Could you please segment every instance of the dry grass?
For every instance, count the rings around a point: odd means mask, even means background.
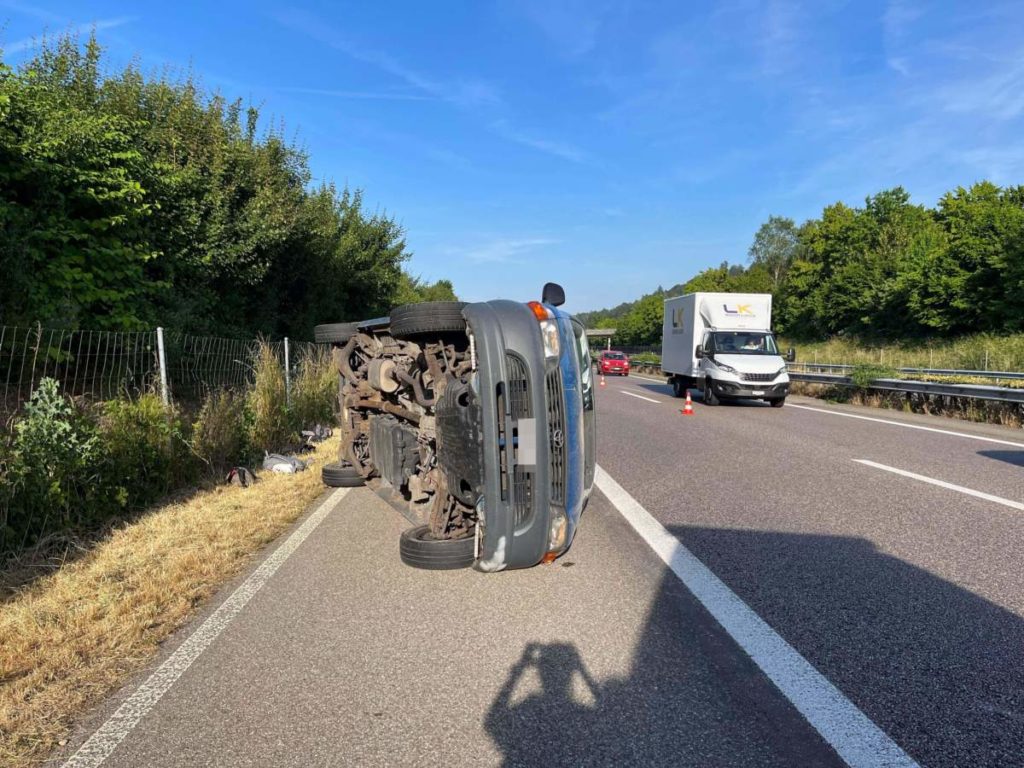
[[[36,581],[0,605],[0,765],[22,768],[39,765],[69,734],[74,716],[108,695],[152,658],[163,640],[190,617],[198,605],[249,562],[252,554],[279,535],[323,492],[319,466],[337,452],[336,439],[323,443],[313,455],[317,464],[298,476],[263,473],[261,482],[247,489],[225,486],[201,492],[186,501],[159,507],[116,531],[81,558]]]

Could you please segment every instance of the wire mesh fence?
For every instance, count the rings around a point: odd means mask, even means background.
[[[255,361],[261,341],[190,335],[172,331],[163,332],[163,360],[160,355],[160,330],[126,332],[75,330],[0,326],[0,416],[5,418],[16,412],[44,377],[56,379],[67,395],[98,401],[124,396],[133,397],[145,391],[161,391],[165,381],[169,397],[181,400],[198,400],[210,391],[220,389],[241,389],[252,382]],[[295,342],[287,340],[266,342],[283,366],[286,362],[289,376],[297,369],[304,357],[320,346],[311,342]]]

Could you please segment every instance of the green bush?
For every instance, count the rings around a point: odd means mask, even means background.
[[[246,395],[245,406],[246,423],[249,443],[260,456],[263,451],[283,450],[299,441],[297,432],[293,427],[287,405],[286,383],[283,367],[269,344],[260,343],[255,366],[253,386]]]
[[[166,494],[190,474],[191,462],[187,453],[180,418],[174,409],[165,407],[158,395],[149,393],[134,400],[120,399],[103,404],[100,422],[100,435],[104,456],[101,466],[102,484],[120,508],[134,508],[152,501]]]
[[[898,372],[891,368],[883,366],[871,364],[856,364],[852,370],[850,376],[853,383],[858,389],[866,389],[870,387],[871,383],[878,379],[898,378]]]
[[[293,382],[291,390],[291,408],[293,423],[300,429],[311,428],[317,424],[327,425],[333,423],[338,403],[338,391],[339,377],[329,350],[317,349],[304,356],[300,363],[298,373]]]
[[[195,454],[213,471],[219,474],[251,457],[251,450],[248,445],[242,398],[229,391],[216,391],[207,395],[194,425],[192,435],[192,447]]]
[[[13,438],[4,469],[7,496],[2,513],[2,550],[32,542],[48,532],[93,522],[102,454],[101,443],[95,423],[61,394],[56,381],[44,377],[25,406],[24,414],[14,425]]]

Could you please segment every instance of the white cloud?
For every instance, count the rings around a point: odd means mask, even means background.
[[[94,30],[99,31],[116,28],[135,21],[137,17],[118,17],[116,18],[98,20],[85,23],[76,24],[68,28],[66,32],[73,36],[86,34]],[[5,46],[0,46],[5,54],[12,55],[32,48],[39,44],[48,34],[42,32],[39,36],[21,39]]]
[[[498,135],[505,139],[531,148],[567,161],[579,164],[586,162],[586,155],[581,149],[569,144],[550,140],[526,134],[510,125],[507,120],[501,119],[491,123],[492,130]]]
[[[468,246],[451,246],[440,248],[441,252],[446,255],[462,258],[478,264],[512,263],[521,261],[520,256],[544,246],[558,244],[560,240],[540,237],[530,238],[499,238]]]

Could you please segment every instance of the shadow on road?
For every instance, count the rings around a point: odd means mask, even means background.
[[[1024,624],[1020,617],[951,583],[880,551],[864,539],[749,531],[678,527],[671,531],[808,660],[915,759],[930,766],[1018,766],[1024,753]],[[575,643],[527,644],[485,719],[486,730],[504,755],[504,765],[842,765],[841,761],[674,576],[666,570],[625,677],[594,681]]]
[[[1024,450],[984,450],[978,452],[978,455],[1004,462],[1014,465],[1024,467]]]

